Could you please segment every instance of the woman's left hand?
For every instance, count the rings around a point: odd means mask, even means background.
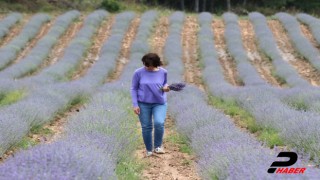
[[[161,89],[165,92],[169,92],[170,90],[171,89],[167,86],[165,86]]]

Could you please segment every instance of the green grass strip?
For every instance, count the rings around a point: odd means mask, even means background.
[[[45,136],[49,136],[53,135],[53,131],[47,128],[45,128],[41,125],[37,125],[32,127],[28,136],[23,137],[23,139],[18,143],[14,146],[12,147],[15,148],[26,150],[38,144],[40,143],[37,140],[33,139],[31,135],[39,135],[41,137]]]
[[[38,142],[37,142],[31,138],[27,136],[25,136],[19,143],[14,146],[14,148],[16,148],[26,150],[29,148],[38,144]]]
[[[116,173],[119,180],[128,180],[126,179],[135,180],[140,180],[141,178],[141,173],[142,171],[145,167],[145,165],[136,158],[132,156],[129,156],[125,158],[121,160],[120,160],[116,167]]]
[[[142,144],[143,142],[142,138],[137,139],[139,140],[133,139],[132,140],[130,146],[128,146],[126,151],[122,154],[120,159],[118,163],[117,164],[115,171],[117,176],[119,180],[128,180],[126,179],[135,180],[140,180],[143,169],[145,169],[146,164],[137,158],[134,154],[135,150],[138,148],[139,144]],[[140,136],[140,132],[138,131],[139,127],[137,124],[138,120],[136,119],[138,118],[133,111],[131,107],[131,101],[130,94],[121,92],[119,92],[121,96],[125,97],[124,100],[127,100],[127,104],[125,108],[126,108],[128,113],[126,117],[122,117],[125,118],[130,122],[131,122],[130,126],[132,126],[129,128],[133,128],[137,129],[136,133]]]
[[[25,91],[19,90],[15,90],[17,91],[12,91],[8,93],[1,96],[0,97],[0,107],[3,106],[9,105],[14,103],[20,100],[25,97],[27,93]]]
[[[179,148],[180,152],[189,154],[190,156],[192,153],[193,152],[191,147],[190,147],[188,139],[184,136],[178,133],[173,133],[169,135],[166,139],[166,141],[167,141],[174,144],[178,144],[179,146]],[[185,162],[188,163],[190,162]]]
[[[285,79],[277,74],[275,70],[273,69],[271,72],[271,74],[277,81],[281,86],[287,85],[287,83]]]
[[[258,140],[265,142],[271,149],[275,146],[283,146],[284,144],[283,140],[280,138],[279,133],[275,129],[267,128],[261,126],[257,124],[253,116],[238,105],[235,101],[229,100],[227,101],[217,97],[211,95],[210,94],[209,99],[210,104],[219,109],[223,110],[225,114],[229,115],[233,118],[237,120],[237,124],[241,127],[248,129],[251,133],[253,133],[257,135]]]

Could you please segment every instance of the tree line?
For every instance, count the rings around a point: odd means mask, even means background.
[[[320,15],[320,0],[37,0],[33,1],[27,0],[0,0],[0,7],[2,2],[9,4],[16,4],[20,5],[24,8],[26,7],[30,9],[43,6],[47,4],[51,5],[56,8],[63,8],[86,9],[85,7],[99,8],[103,7],[109,10],[115,9],[115,10],[119,9],[120,4],[135,3],[154,7],[159,6],[172,9],[177,10],[192,12],[204,12],[204,11],[213,13],[218,14],[222,13],[226,11],[232,11],[238,14],[246,14],[253,11],[258,11],[267,15],[270,15],[280,11],[301,11]]]
[[[158,5],[185,11],[202,12],[206,11],[210,12],[223,11],[242,10],[253,11],[258,8],[259,9],[272,10],[276,11],[293,10],[311,12],[320,12],[320,0],[133,0],[133,1],[146,4],[151,5],[157,6]]]

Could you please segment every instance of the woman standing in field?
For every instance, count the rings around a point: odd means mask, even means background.
[[[164,124],[166,116],[167,106],[166,93],[170,90],[167,83],[167,70],[161,67],[162,63],[159,56],[154,53],[149,53],[143,56],[142,61],[144,66],[135,70],[132,81],[131,93],[134,111],[139,117],[142,129],[142,134],[147,153],[145,154],[150,157],[155,146],[154,153],[164,154],[164,150],[162,146],[163,137],[164,133]],[[153,129],[152,122],[152,116],[154,120],[154,145],[153,147],[152,140],[152,133]]]

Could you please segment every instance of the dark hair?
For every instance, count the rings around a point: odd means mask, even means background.
[[[156,67],[162,66],[164,64],[161,61],[159,56],[155,53],[147,53],[149,54],[145,54],[142,58],[142,61],[145,66],[147,67],[151,66]]]

